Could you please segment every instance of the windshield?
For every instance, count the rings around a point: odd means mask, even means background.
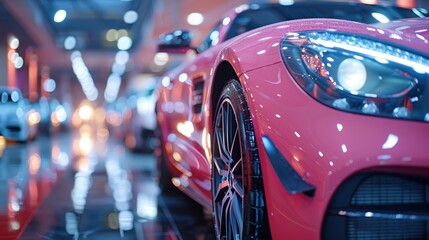
[[[415,9],[407,9],[391,6],[370,5],[347,3],[319,3],[314,2],[310,3],[304,3],[287,6],[279,5],[270,5],[257,9],[253,9],[240,13],[235,19],[225,39],[229,39],[245,32],[267,25],[283,21],[310,18],[329,18],[347,20],[369,24],[386,22],[404,18],[428,17],[427,11]]]
[[[10,92],[5,91],[0,93],[0,103],[6,104],[7,103],[18,103],[20,101],[21,97],[20,93],[18,91],[14,91]]]

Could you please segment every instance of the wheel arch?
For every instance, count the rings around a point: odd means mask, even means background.
[[[233,79],[239,80],[238,75],[231,64],[227,61],[222,61],[218,66],[214,75],[212,84],[213,84],[211,92],[211,106],[210,106],[212,114],[211,115],[211,119],[210,119],[213,124],[214,121],[215,113],[218,101],[219,101],[220,95],[223,89],[230,80]]]

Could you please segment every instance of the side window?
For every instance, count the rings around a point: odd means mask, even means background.
[[[202,43],[200,45],[198,48],[198,52],[202,52],[206,50],[211,47],[214,43],[217,43],[219,35],[219,28],[221,24],[222,23],[218,23],[209,33]]]

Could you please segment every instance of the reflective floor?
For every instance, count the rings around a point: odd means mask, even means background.
[[[150,154],[135,153],[128,151],[119,140],[109,138],[106,128],[86,125],[74,131],[61,133],[49,136],[40,136],[34,141],[27,143],[6,142],[1,137],[0,142],[1,155],[0,160],[0,239],[186,239],[214,239],[213,224],[210,220],[210,214],[204,213],[201,208],[179,192],[161,194],[156,181],[156,165],[154,156]]]

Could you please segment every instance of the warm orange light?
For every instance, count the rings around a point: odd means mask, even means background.
[[[82,121],[77,112],[74,112],[72,118],[72,124],[74,127],[78,127],[81,123],[82,125]]]
[[[121,117],[118,113],[114,112],[110,112],[112,113],[109,113],[106,119],[107,123],[111,125],[112,126],[117,127],[121,125],[122,121]]]
[[[97,136],[100,138],[107,138],[109,135],[109,130],[106,128],[99,128],[97,131]]]
[[[29,159],[29,171],[31,175],[36,175],[38,172],[40,168],[41,163],[41,159],[39,155],[36,153],[34,154],[32,154]]]
[[[61,151],[59,147],[60,146],[55,145],[52,147],[51,154],[51,158],[53,163],[56,164],[61,153]]]
[[[399,7],[410,8],[415,8],[416,6],[416,0],[397,0],[397,4]]]
[[[100,124],[104,123],[105,119],[105,116],[106,114],[103,108],[99,107],[95,109],[95,113],[94,114],[96,122]]]
[[[92,107],[88,105],[84,105],[80,107],[79,112],[79,117],[83,120],[89,120],[93,117],[94,111]]]
[[[60,126],[61,123],[58,119],[56,112],[53,112],[51,115],[51,122],[54,127],[56,127]]]
[[[177,124],[177,130],[182,134],[187,137],[190,137],[194,131],[194,127],[191,121],[185,121],[185,122]]]
[[[133,148],[136,146],[136,140],[134,136],[132,135],[127,135],[125,140],[126,146],[132,149]]]
[[[81,154],[84,155],[88,155],[92,149],[93,145],[93,141],[87,136],[83,136],[79,141],[79,149]]]
[[[6,146],[7,142],[5,137],[1,136],[0,137],[0,149],[4,149]]]
[[[173,155],[172,155],[175,161],[180,162],[182,159],[179,153],[178,152],[174,152]]]
[[[38,124],[40,121],[40,114],[37,112],[33,110],[29,112],[28,117],[28,124],[31,126]]]
[[[29,97],[30,101],[36,101],[38,98],[37,84],[38,64],[38,60],[37,56],[31,53],[30,53],[28,70],[29,90]]]

